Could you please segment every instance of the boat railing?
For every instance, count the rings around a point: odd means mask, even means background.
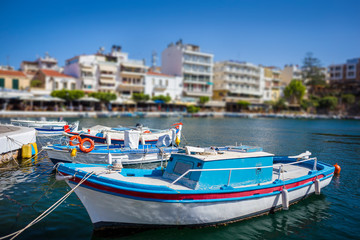
[[[171,183],[170,182],[169,187],[176,183],[177,182],[185,176],[191,172],[199,172],[218,171],[229,171],[227,186],[229,186],[231,177],[232,171],[237,170],[245,170],[256,169],[256,170],[268,168],[273,168],[274,166],[272,165],[270,166],[248,167],[242,168],[227,168],[207,169],[189,169],[184,173],[176,179]],[[279,167],[279,180],[282,172],[283,173],[282,169],[283,171],[284,166],[291,165],[293,165],[309,161],[314,161],[313,170],[316,170],[317,160],[317,158],[316,157],[312,158],[306,158],[302,160],[298,160],[294,162],[283,164],[282,163]]]

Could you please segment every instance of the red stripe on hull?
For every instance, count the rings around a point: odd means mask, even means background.
[[[89,187],[97,189],[102,191],[135,197],[140,198],[148,199],[171,200],[200,200],[221,199],[247,197],[259,194],[266,194],[271,193],[277,191],[282,191],[283,186],[279,186],[261,189],[239,192],[222,193],[218,193],[190,194],[175,194],[171,193],[167,194],[153,193],[132,191],[120,189],[115,188],[87,181],[86,180],[83,184]],[[285,188],[288,189],[294,188],[305,184],[311,182],[315,181],[316,177],[312,177],[301,181],[285,185]],[[78,183],[81,179],[76,176],[72,182]],[[324,177],[324,175],[319,175],[318,178],[320,179]],[[64,173],[60,172],[64,175],[69,175]]]

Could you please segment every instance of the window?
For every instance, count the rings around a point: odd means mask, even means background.
[[[5,79],[4,78],[0,78],[0,87],[4,88],[5,86]]]
[[[63,89],[67,89],[67,83],[65,81],[63,84]]]
[[[15,89],[19,89],[19,80],[17,79],[13,79],[12,82],[12,88]]]
[[[75,83],[71,83],[71,89],[74,90],[75,90],[76,84]]]
[[[190,169],[192,169],[193,165],[193,163],[191,162],[186,162],[178,161],[175,165],[174,169],[173,170],[174,173],[180,175],[184,174],[184,173]],[[189,178],[190,173],[183,177]]]
[[[59,83],[57,82],[55,82],[55,89],[58,89],[59,87]]]

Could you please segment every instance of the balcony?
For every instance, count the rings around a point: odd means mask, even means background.
[[[203,91],[199,89],[194,89],[192,90],[184,88],[184,90],[183,90],[186,96],[192,96],[196,97],[205,96],[211,97],[212,95],[212,91]]]
[[[136,84],[127,82],[121,82],[120,84],[119,82],[118,88],[119,90],[124,91],[135,91],[140,92],[144,90],[144,86],[141,82],[141,85],[140,83]]]
[[[153,89],[155,90],[153,91],[165,91],[167,87],[168,86],[162,85],[155,85]]]

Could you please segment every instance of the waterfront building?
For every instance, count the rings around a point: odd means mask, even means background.
[[[171,43],[162,53],[162,65],[161,69],[164,74],[179,76],[183,78],[183,96],[188,99],[192,98],[194,101],[203,96],[212,97],[213,83],[213,54],[205,53],[200,51],[200,47],[192,44],[183,44],[182,40],[178,40],[175,44]]]
[[[77,79],[71,76],[58,72],[54,70],[44,69],[40,69],[34,76],[32,81],[32,85],[31,92],[35,95],[50,95],[52,91],[57,90],[67,89],[71,90],[75,90],[76,88],[77,83]]]
[[[183,81],[181,76],[173,76],[153,71],[148,71],[146,75],[145,76],[145,80],[144,93],[149,95],[150,97],[151,98],[155,96],[163,95],[164,96],[170,96],[172,100],[181,100],[183,88],[182,90],[182,81]]]
[[[330,88],[334,90],[340,91],[343,93],[360,94],[360,58],[353,58],[355,59],[350,59],[345,62],[347,63],[339,64],[334,64],[329,66],[328,69]]]
[[[24,73],[20,71],[8,70],[0,70],[0,88],[5,88],[19,90],[28,90],[30,87],[30,80]]]
[[[295,65],[291,64],[289,65],[285,65],[282,71],[281,72],[280,77],[281,81],[287,85],[291,82],[291,80],[295,79],[296,80],[302,80],[302,74],[301,70],[298,65]]]
[[[262,104],[265,85],[264,74],[264,68],[250,63],[244,62],[235,61],[229,60],[231,61],[224,61],[215,63],[214,68],[214,95],[213,99],[216,100],[225,101],[229,105],[236,105],[238,101],[243,100],[249,102],[254,106],[257,105]],[[269,89],[271,86],[269,84]]]
[[[38,58],[34,61],[22,61],[21,63],[20,70],[26,74],[29,78],[33,78],[34,75],[41,69],[47,69],[57,71],[61,71],[61,69],[58,65],[58,63],[57,59],[52,57],[47,53],[46,52],[44,58],[40,57]]]
[[[104,53],[104,49],[102,48],[95,54],[76,56],[70,59],[66,60],[66,64],[64,69],[64,73],[79,79],[79,83],[78,88],[86,92],[100,91],[103,92],[118,92],[124,97],[130,98],[133,92],[144,92],[144,80],[147,69],[143,60],[134,60],[128,59],[128,54],[121,51],[121,46],[113,46],[111,52],[106,54]]]
[[[283,83],[280,79],[281,69],[280,69],[276,67],[264,67],[264,82],[265,82],[264,86],[264,90],[263,101],[277,101],[283,94],[284,85]]]

